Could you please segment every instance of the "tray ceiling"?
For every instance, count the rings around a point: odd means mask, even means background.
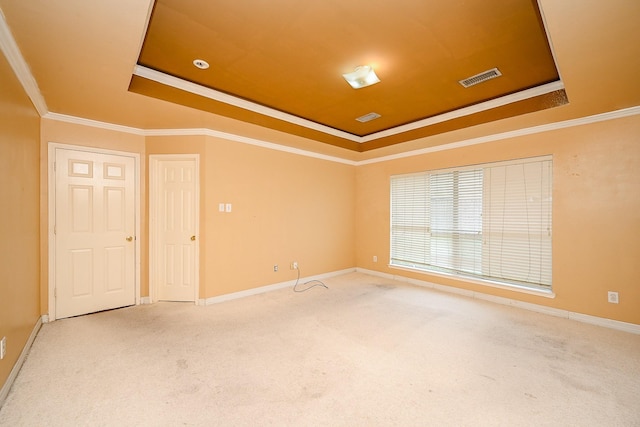
[[[207,111],[357,151],[364,151],[491,121],[566,104],[567,99],[555,63],[536,0],[495,0],[488,8],[486,2],[477,0],[390,1],[338,0],[309,1],[289,0],[252,1],[156,0],[130,87],[130,91]],[[341,76],[361,65],[371,65],[381,81],[375,85],[355,90]],[[459,81],[497,67],[502,76],[465,88]],[[381,117],[363,124],[356,118],[375,112]],[[193,65],[195,59],[205,60],[211,67],[204,70]]]

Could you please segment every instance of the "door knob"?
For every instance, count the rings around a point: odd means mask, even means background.
[[[191,236],[190,240],[193,241],[197,240],[196,239],[196,236],[194,235],[192,236]]]
[[[130,242],[133,240],[133,236],[127,236],[126,239],[129,243]]]

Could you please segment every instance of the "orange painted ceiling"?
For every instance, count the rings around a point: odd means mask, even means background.
[[[354,150],[365,151],[476,124],[566,104],[567,99],[561,84],[537,1],[531,0],[471,0],[405,0],[385,1],[359,0],[288,0],[250,1],[156,0],[130,87],[131,91]],[[355,90],[341,76],[361,65],[372,65],[381,81],[377,85]],[[467,88],[458,81],[498,67],[501,76]],[[364,123],[355,119],[372,112],[379,114],[380,118]],[[211,66],[203,71],[192,64],[195,59],[205,60]]]
[[[441,146],[450,146],[564,122],[640,106],[640,1],[510,0],[342,0],[157,0],[0,0],[0,10],[19,50],[46,104],[42,113],[45,119],[120,126],[154,135],[199,134],[210,129],[223,137],[228,134],[351,161],[362,161]],[[382,82],[356,92],[340,76],[365,62],[374,66]],[[464,90],[457,80],[497,67],[504,75]],[[383,116],[361,128],[354,118],[375,110]],[[196,56],[211,63],[208,74],[191,67]],[[0,49],[5,32],[0,28]],[[259,71],[250,64],[261,64]]]

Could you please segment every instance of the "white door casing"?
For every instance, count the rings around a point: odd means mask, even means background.
[[[150,160],[150,277],[152,292],[152,300],[198,302],[199,236],[199,155],[151,155]]]
[[[53,202],[50,208],[53,224],[52,256],[50,260],[50,320],[136,304],[139,299],[139,276],[138,272],[136,230],[139,229],[137,215],[138,182],[137,175],[137,156],[130,154],[99,151],[78,147],[70,148],[51,144],[49,152],[53,162],[53,186]]]

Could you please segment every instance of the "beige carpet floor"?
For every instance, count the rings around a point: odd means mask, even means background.
[[[640,336],[404,284],[356,273],[324,280],[329,290],[317,287],[301,294],[285,289],[205,307],[176,303],[165,303],[121,309],[44,324],[0,413],[1,426],[536,426],[640,426]]]

